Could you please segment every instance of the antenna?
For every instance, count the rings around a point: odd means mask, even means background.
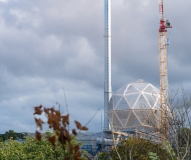
[[[101,113],[101,133],[102,131],[102,111]]]
[[[65,90],[63,87],[64,96],[66,109],[67,115],[69,113],[68,110],[68,106],[66,97]]]
[[[96,112],[94,114],[90,119],[84,126],[87,126],[95,116],[98,112],[100,109],[99,107]]]

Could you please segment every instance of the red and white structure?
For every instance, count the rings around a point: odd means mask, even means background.
[[[163,0],[159,0],[159,9],[160,17],[159,36],[159,59],[160,77],[160,103],[161,111],[160,116],[161,114],[161,120],[160,127],[162,132],[167,135],[168,133],[168,85],[167,66],[167,45],[168,45],[166,36],[167,28],[172,28],[169,21],[164,18]]]

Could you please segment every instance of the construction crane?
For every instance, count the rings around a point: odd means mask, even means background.
[[[165,19],[164,16],[163,4],[163,0],[159,0],[159,9],[160,17],[159,36],[159,59],[160,77],[160,110],[161,108],[160,117],[160,127],[161,133],[163,133],[166,138],[168,135],[168,96],[168,85],[167,66],[167,42],[166,33],[168,28],[172,28],[171,24],[170,26],[170,21]]]

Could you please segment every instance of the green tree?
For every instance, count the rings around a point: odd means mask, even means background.
[[[57,145],[56,148],[46,139],[47,133],[46,133],[42,135],[42,137],[41,141],[37,141],[34,137],[26,137],[26,139],[23,143],[19,143],[18,141],[10,139],[5,143],[0,143],[0,159],[3,160],[24,160],[28,159],[33,160],[63,160],[63,158],[64,156],[69,154],[68,150],[67,149],[63,150],[63,146],[57,141],[56,140]],[[72,136],[71,145],[75,145],[78,144],[75,138],[73,137]],[[84,159],[84,157],[81,158]]]
[[[5,140],[7,140],[11,138],[11,139],[16,140],[18,137],[18,133],[14,132],[14,130],[8,130],[10,131],[6,131],[4,135]]]
[[[3,139],[3,137],[4,136],[0,135],[0,142],[1,142],[5,141]]]
[[[170,155],[168,150],[161,144],[156,143],[140,138],[129,138],[126,140],[121,141],[121,144],[117,146],[117,150],[120,156],[121,160],[148,160],[152,158],[155,159],[166,160],[171,159],[175,160],[177,158],[173,157],[173,159]],[[112,151],[108,154],[108,158],[109,157],[112,159],[118,160],[119,158],[114,148]],[[102,155],[100,156],[105,157],[101,159],[103,159],[107,156],[106,155]]]
[[[162,126],[164,127],[168,127],[164,130],[168,130],[170,132],[167,134],[163,135],[169,142],[173,149],[175,154],[176,154],[177,159],[182,160],[190,160],[191,158],[191,113],[191,91],[186,89],[186,90],[182,87],[181,87],[177,90],[173,91],[169,94],[168,105],[168,114],[166,115],[165,110],[161,110],[167,118],[169,122],[167,126]]]

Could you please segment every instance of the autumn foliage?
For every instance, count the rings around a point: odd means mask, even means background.
[[[70,160],[72,159],[77,160],[81,160],[80,146],[78,144],[74,145],[71,144],[72,138],[72,136],[76,136],[78,134],[77,133],[76,129],[72,129],[72,134],[69,133],[68,127],[70,123],[69,118],[69,114],[65,115],[61,115],[60,111],[55,109],[54,107],[50,108],[46,108],[41,105],[40,106],[36,106],[34,109],[34,115],[42,115],[43,112],[47,118],[47,123],[50,129],[54,129],[52,130],[56,133],[53,135],[49,135],[48,134],[47,139],[56,149],[56,143],[58,140],[60,144],[62,144],[64,150],[65,150],[67,146],[70,154],[62,158],[65,160]],[[37,126],[36,137],[37,140],[41,141],[42,135],[41,131],[43,130],[43,124],[45,124],[46,123],[42,121],[41,118],[36,118],[35,116],[35,121]],[[89,129],[85,126],[82,126],[81,123],[75,120],[74,122],[78,130],[83,130],[85,131]]]

